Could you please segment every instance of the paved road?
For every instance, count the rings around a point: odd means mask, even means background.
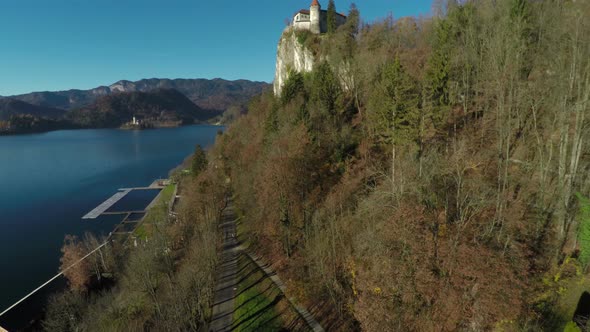
[[[233,322],[234,302],[238,285],[238,264],[239,250],[238,243],[236,239],[236,228],[235,223],[236,219],[231,202],[222,214],[222,221],[220,226],[224,237],[223,248],[221,256],[221,260],[216,273],[217,284],[215,289],[214,300],[214,304],[212,308],[212,318],[209,329],[211,331],[231,331]]]

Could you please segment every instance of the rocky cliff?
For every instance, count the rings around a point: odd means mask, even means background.
[[[280,95],[282,87],[288,77],[290,71],[303,72],[308,72],[312,70],[315,60],[313,53],[305,45],[304,39],[305,35],[304,33],[298,33],[290,28],[286,28],[282,35],[278,45],[275,77],[273,87],[275,95]]]

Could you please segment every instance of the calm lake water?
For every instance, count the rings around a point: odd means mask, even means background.
[[[59,266],[60,249],[66,234],[82,234],[86,231],[107,234],[121,218],[113,217],[82,221],[81,217],[116,192],[118,188],[148,186],[154,179],[167,177],[168,171],[178,165],[193,151],[196,144],[207,146],[212,144],[220,127],[203,125],[140,131],[106,130],[68,130],[30,135],[0,137],[0,312],[56,274]],[[12,310],[9,315],[0,318],[0,325],[10,328],[20,324],[23,318],[46,300],[47,294],[43,294]]]

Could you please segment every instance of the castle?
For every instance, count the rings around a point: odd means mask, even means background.
[[[318,0],[313,0],[309,10],[303,9],[296,13],[293,18],[292,27],[297,30],[308,30],[315,34],[326,33],[327,31],[327,10],[322,10]],[[338,27],[346,22],[346,16],[342,14],[336,13],[336,23]]]

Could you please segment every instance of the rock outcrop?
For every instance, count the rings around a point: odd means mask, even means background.
[[[278,45],[275,77],[273,85],[274,92],[277,96],[281,94],[282,87],[288,77],[290,71],[301,72],[308,72],[312,71],[315,60],[313,53],[302,44],[299,40],[296,32],[291,28],[286,28],[282,35]]]

